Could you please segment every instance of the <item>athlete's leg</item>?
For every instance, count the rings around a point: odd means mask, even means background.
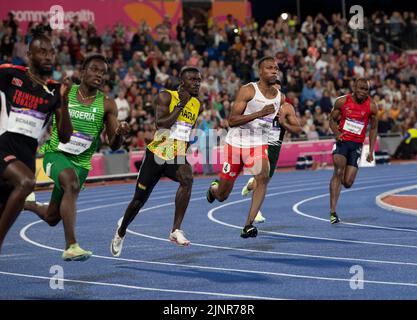
[[[173,226],[171,231],[175,231],[177,229],[181,229],[181,225],[187,208],[190,200],[193,182],[193,177],[191,165],[187,163],[186,164],[182,164],[178,166],[176,172],[176,177],[180,185],[177,191],[175,201],[175,213]]]
[[[233,188],[235,181],[235,179],[231,180],[228,180],[221,178],[218,185],[212,184],[214,185],[210,186],[210,190],[214,198],[218,200],[220,202],[222,202],[226,200],[230,194]]]
[[[256,189],[256,180],[254,178],[250,178],[246,186],[247,190],[250,192]]]
[[[38,215],[39,218],[43,220],[51,226],[56,226],[61,220],[61,216],[59,211],[60,203],[55,203],[51,201],[49,204],[45,204],[34,201],[26,201],[24,205],[24,209],[33,212]],[[54,190],[55,192],[55,187]]]
[[[349,145],[349,152],[347,156],[347,162],[346,167],[343,178],[342,183],[345,188],[351,188],[355,180],[358,170],[358,163],[360,162],[360,158],[362,151],[362,145],[358,143],[353,143],[352,141]]]
[[[281,145],[268,145],[268,156],[270,168],[269,175],[270,179],[274,175],[275,171],[279,158],[280,153]],[[256,190],[256,181],[255,179],[251,179],[246,186],[246,187],[249,192],[254,190],[255,188]]]
[[[156,163],[153,153],[147,149],[145,158],[142,163],[137,181],[135,193],[131,201],[126,209],[120,226],[118,229],[118,233],[119,237],[123,238],[129,225],[135,218],[139,211],[147,201],[153,189],[159,180],[161,176],[163,169],[163,165]]]
[[[10,194],[13,190],[12,188],[6,185],[4,181],[3,181],[0,176],[0,219],[5,206]]]
[[[331,179],[329,188],[330,190],[330,212],[335,214],[338,199],[341,191],[341,186],[347,161],[346,157],[340,154],[334,154],[333,159],[334,171]]]
[[[267,185],[269,180],[269,172],[270,168],[268,159],[260,158],[255,161],[254,166],[250,169],[255,173],[254,176],[256,183],[256,188],[253,193],[252,198],[251,206],[247,218],[245,226],[247,226],[252,224],[257,214],[261,207],[264,200],[267,189]]]
[[[81,187],[78,176],[75,170],[71,168],[67,168],[62,171],[59,175],[59,182],[63,190],[63,194],[61,202],[59,206],[59,212],[63,221],[64,231],[67,248],[72,244],[76,243],[75,231],[76,215],[76,203]]]
[[[23,162],[16,160],[7,165],[3,172],[3,176],[2,177],[5,182],[13,188],[13,189],[4,205],[0,220],[0,250],[5,237],[8,231],[16,219],[23,208],[23,205],[26,198],[33,190],[35,185],[35,179],[34,174]]]
[[[226,143],[224,146],[224,154],[225,160],[223,164],[222,169],[219,175],[220,180],[215,180],[211,185],[208,190],[207,195],[207,199],[210,203],[217,199],[220,203],[226,200],[230,194],[233,188],[235,181],[242,169],[243,165],[241,158],[242,149],[240,148],[234,147]]]
[[[128,205],[126,209],[120,226],[118,227],[110,245],[110,251],[112,255],[117,257],[121,255],[125,235],[128,227],[135,218],[148,199],[152,192],[154,187],[160,179],[163,169],[163,165],[157,164],[154,159],[153,153],[148,150],[146,150],[145,158],[140,168],[135,191],[133,198]]]
[[[63,253],[62,258],[66,261],[85,261],[92,255],[92,251],[87,251],[81,248],[77,242],[75,234],[76,215],[77,213],[76,204],[81,187],[86,179],[88,174],[88,170],[83,168],[74,166],[73,168],[66,168],[59,173],[58,178],[59,185],[62,191],[57,194],[52,193],[51,200],[51,205],[49,206],[45,217],[47,222],[51,225],[56,225],[60,220],[57,215],[58,211],[61,218],[62,218],[66,243],[66,249]]]
[[[342,183],[345,188],[351,188],[354,182],[358,171],[358,167],[350,165],[347,165],[345,171]]]

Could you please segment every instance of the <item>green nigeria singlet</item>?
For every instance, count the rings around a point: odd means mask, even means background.
[[[91,105],[84,105],[79,102],[77,98],[77,91],[80,85],[73,85],[68,95],[69,99],[68,107],[73,129],[70,142],[64,144],[59,142],[55,115],[53,118],[53,126],[50,140],[44,143],[40,150],[42,153],[57,152],[62,152],[75,165],[90,170],[92,166],[91,159],[96,149],[98,140],[101,132],[104,126],[104,96],[102,92],[98,91],[95,99]]]

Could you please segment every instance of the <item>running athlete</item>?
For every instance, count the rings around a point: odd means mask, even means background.
[[[228,120],[231,127],[226,137],[224,148],[225,160],[219,179],[212,182],[207,192],[207,200],[211,203],[216,199],[221,202],[227,199],[232,190],[237,177],[245,166],[255,177],[257,187],[253,193],[251,205],[244,228],[241,232],[241,238],[257,237],[257,228],[253,226],[253,222],[263,202],[267,188],[269,168],[268,151],[268,136],[275,118],[283,101],[282,94],[274,86],[276,82],[278,73],[278,65],[273,57],[268,56],[261,59],[258,64],[260,80],[246,85],[240,88]]]
[[[272,128],[268,137],[268,156],[270,168],[269,175],[269,180],[271,179],[275,172],[279,157],[283,139],[287,130],[296,134],[300,133],[302,129],[296,115],[294,108],[291,104],[284,102],[281,107],[278,115],[274,119]],[[256,188],[256,181],[252,176],[242,190],[242,195],[246,196]],[[254,221],[256,223],[263,223],[266,219],[259,210]]]
[[[341,221],[336,213],[336,206],[341,190],[341,185],[348,189],[353,185],[358,169],[358,165],[361,155],[363,142],[364,142],[368,124],[370,121],[369,146],[369,153],[366,160],[372,163],[375,143],[377,135],[378,120],[377,119],[377,107],[375,103],[371,102],[369,95],[370,85],[367,79],[363,78],[359,78],[354,82],[353,94],[342,96],[337,99],[330,115],[330,127],[336,137],[336,142],[333,151],[333,157],[334,171],[330,183],[330,221],[332,225]]]
[[[201,80],[200,71],[194,67],[184,67],[179,74],[180,84],[178,91],[162,90],[158,95],[156,105],[156,121],[157,131],[152,142],[147,146],[145,157],[139,171],[134,197],[127,207],[120,226],[116,231],[110,246],[110,250],[113,256],[120,256],[127,228],[147,201],[153,189],[163,174],[172,180],[180,183],[175,200],[175,215],[172,229],[169,235],[170,241],[182,246],[187,246],[190,242],[185,236],[181,226],[190,199],[193,181],[192,168],[186,160],[186,153],[189,143],[192,128],[195,124],[202,107],[198,99]]]
[[[80,190],[84,183],[91,168],[91,159],[97,147],[98,140],[105,125],[109,144],[112,150],[118,149],[122,144],[124,135],[129,132],[129,125],[125,122],[120,123],[117,119],[117,107],[114,100],[107,99],[100,90],[104,82],[104,77],[108,70],[108,62],[102,54],[92,54],[85,59],[82,66],[80,85],[72,85],[69,95],[69,111],[74,130],[68,143],[64,144],[59,141],[57,132],[56,119],[54,118],[51,138],[40,148],[44,155],[43,165],[45,172],[54,182],[54,187],[49,205],[26,200],[25,209],[32,211],[51,226],[57,225],[63,219],[66,247],[62,255],[64,261],[82,261],[87,260],[93,252],[82,249],[77,242],[75,235],[76,211],[76,203]]]
[[[55,58],[55,50],[50,39],[46,35],[36,34],[30,43],[28,52],[29,68],[5,64],[0,66],[0,198],[0,249],[7,233],[21,211],[26,197],[33,191],[35,184],[35,158],[38,142],[45,130],[52,114],[55,114],[57,125],[57,134],[60,141],[64,143],[69,141],[72,130],[72,126],[68,112],[67,97],[69,84],[62,85],[49,79],[52,72],[53,63]]]

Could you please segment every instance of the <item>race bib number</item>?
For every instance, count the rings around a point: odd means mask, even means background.
[[[70,140],[68,143],[64,144],[60,142],[58,146],[58,149],[65,152],[75,155],[78,155],[89,149],[93,141],[93,137],[90,136],[79,132],[74,132],[71,136]]]
[[[273,119],[271,118],[266,117],[262,118],[256,119],[256,125],[257,129],[270,129],[272,127]]]
[[[37,139],[40,139],[43,134],[43,126],[45,122],[47,115],[44,113],[29,109],[22,109],[11,107],[9,118],[7,126],[7,131],[21,134],[30,137]]]
[[[224,162],[223,166],[222,171],[224,174],[228,174],[230,171],[231,167],[229,163],[228,162]]]
[[[190,139],[191,131],[193,126],[189,123],[183,122],[176,122],[173,126],[171,130],[170,139],[174,139],[188,142]]]
[[[360,135],[362,131],[364,128],[364,123],[362,122],[350,119],[346,119],[344,124],[343,129],[344,130],[351,133],[358,135]]]

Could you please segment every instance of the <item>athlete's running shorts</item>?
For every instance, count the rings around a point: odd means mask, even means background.
[[[136,191],[144,191],[148,196],[163,175],[174,181],[178,182],[177,172],[178,168],[182,165],[189,165],[185,157],[178,157],[172,160],[165,160],[159,157],[152,152],[148,149],[146,149],[146,153],[139,171],[136,187]]]
[[[11,163],[18,160],[22,162],[35,174],[36,170],[36,161],[35,157],[36,145],[27,143],[28,138],[22,136],[17,134],[11,134],[7,132],[0,135],[0,204],[5,204],[9,196],[13,189],[11,186],[7,185],[2,177],[5,169]]]
[[[54,188],[52,193],[51,200],[53,203],[60,204],[63,194],[64,193],[59,181],[59,176],[62,171],[69,168],[73,169],[77,175],[79,180],[80,188],[82,187],[88,175],[89,171],[87,169],[77,166],[70,161],[63,153],[59,152],[49,152],[44,155],[43,163],[43,167],[46,174],[49,177],[54,181]]]
[[[258,163],[262,161],[262,159],[268,160],[268,145],[264,145],[247,148],[242,148],[233,146],[225,143],[224,148],[224,156],[225,160],[223,164],[222,170],[220,173],[220,178],[227,180],[235,180],[241,172],[243,168],[251,169]],[[249,174],[256,174],[254,171]]]
[[[362,150],[362,144],[357,142],[349,141],[337,141],[334,146],[333,149],[333,155],[338,154],[343,155],[347,160],[347,165],[349,166],[353,166],[357,168],[360,161],[361,154]]]

